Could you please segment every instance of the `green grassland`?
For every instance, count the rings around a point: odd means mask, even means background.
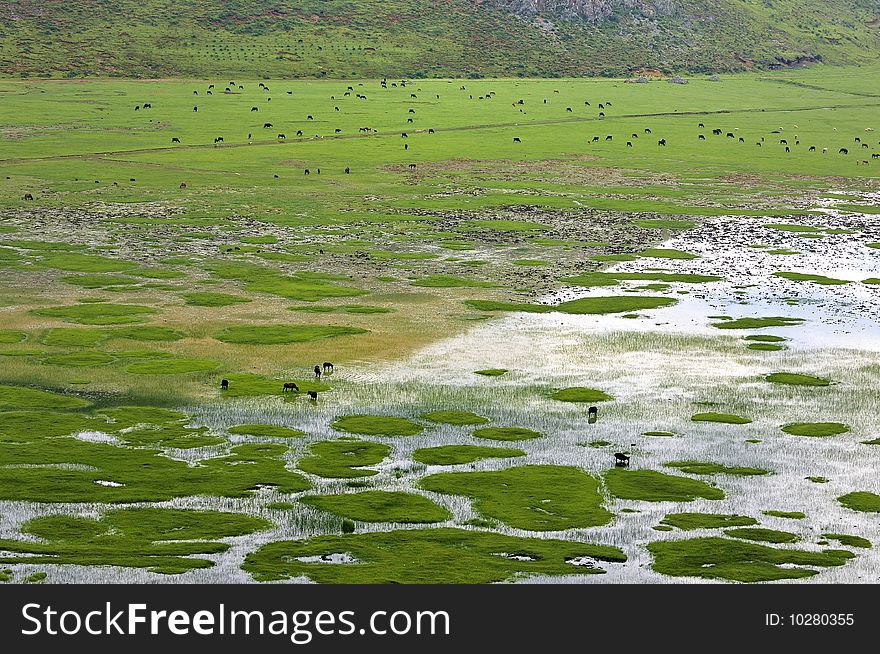
[[[510,581],[525,575],[593,574],[626,559],[618,549],[600,544],[604,525],[624,523],[637,502],[711,503],[740,496],[739,485],[774,478],[789,466],[771,459],[666,455],[650,470],[641,466],[640,448],[707,438],[766,447],[757,438],[804,447],[833,445],[872,434],[860,418],[768,415],[763,406],[735,398],[678,407],[679,424],[656,416],[626,437],[616,431],[632,412],[631,389],[595,374],[524,387],[524,371],[487,356],[465,361],[463,387],[433,403],[413,383],[364,384],[363,365],[397,364],[425,346],[492,322],[502,311],[542,314],[518,318],[658,317],[688,294],[726,282],[702,267],[709,259],[659,244],[716,216],[741,216],[782,237],[821,243],[843,236],[832,227],[792,232],[821,193],[877,190],[877,164],[856,165],[875,152],[880,67],[868,65],[691,78],[690,84],[626,84],[620,79],[415,79],[385,87],[376,79],[291,81],[289,75],[202,79],[4,79],[0,88],[0,500],[24,505],[82,507],[65,516],[40,514],[3,533],[3,567],[23,561],[121,566],[169,574],[204,573],[236,538],[278,528],[286,541],[262,539],[238,561],[257,581],[307,577],[317,582]],[[779,500],[748,512],[725,505],[717,515],[671,505],[661,529],[730,529],[718,537],[651,543],[653,570],[667,575],[758,581],[807,576],[822,567],[844,565],[850,553],[789,550],[777,526],[748,517],[767,507],[800,509]],[[793,354],[798,317],[755,315],[712,323],[714,337],[755,360]],[[764,364],[745,379],[751,393],[823,398],[849,383],[845,376],[787,359]],[[836,478],[827,491],[842,512],[877,512],[877,495],[861,484],[845,489]],[[593,288],[597,295],[553,304],[547,293],[565,287]],[[616,261],[648,262],[649,272],[615,273],[604,269]],[[200,511],[128,506],[134,503],[193,501]],[[778,283],[827,291],[814,280],[786,274]],[[614,448],[633,454],[633,468],[612,468]],[[360,562],[341,566],[313,558],[342,552]],[[23,59],[22,72],[51,55],[42,47]],[[784,341],[793,347],[779,353],[745,349]],[[374,406],[346,403],[359,392],[373,393]],[[787,154],[773,132],[799,136]],[[586,409],[602,402],[598,423],[586,426]],[[175,44],[169,61],[200,46]],[[29,18],[14,30],[39,30]],[[749,334],[768,327],[785,336]],[[424,526],[391,532],[401,522]],[[0,60],[15,49],[3,43]]]

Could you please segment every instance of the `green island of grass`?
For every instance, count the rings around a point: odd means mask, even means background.
[[[313,443],[309,446],[309,454],[298,462],[297,467],[304,472],[327,478],[361,478],[376,475],[378,471],[366,469],[363,467],[379,464],[390,454],[391,448],[384,444],[357,440],[339,440],[337,441],[324,441]]]
[[[413,452],[413,460],[428,465],[449,465],[468,464],[480,460],[491,458],[509,458],[525,456],[527,454],[521,449],[468,445],[446,445],[419,449]]]
[[[300,501],[307,505],[342,517],[364,522],[417,523],[435,523],[451,519],[451,514],[444,508],[423,496],[411,493],[396,491],[371,490],[362,492],[331,495],[316,495],[303,497]]]
[[[732,514],[715,514],[692,512],[667,514],[661,521],[662,524],[677,528],[684,531],[703,529],[716,529],[734,527],[743,527],[758,524],[757,520],[751,517]]]
[[[620,468],[615,468],[605,472],[604,479],[607,488],[612,495],[621,499],[651,501],[691,501],[699,497],[711,500],[719,500],[724,498],[723,491],[702,481],[674,475],[670,475],[650,470],[628,470]]]
[[[444,410],[442,411],[435,411],[421,414],[420,418],[431,422],[454,425],[474,425],[488,423],[489,419],[471,412],[455,410]]]
[[[849,432],[849,428],[846,424],[829,422],[827,423],[792,423],[781,426],[780,429],[784,432],[792,435],[812,437],[829,437]]]
[[[527,575],[555,576],[604,573],[598,562],[621,563],[627,561],[624,553],[616,547],[569,541],[508,536],[492,532],[446,528],[434,528],[315,537],[305,540],[272,542],[247,555],[242,568],[259,581],[277,581],[305,576],[317,583],[400,584],[435,583],[439,579],[448,584],[481,584],[507,581]],[[327,563],[326,556],[343,553],[352,563]]]
[[[333,429],[361,435],[382,436],[414,436],[424,431],[422,426],[406,418],[391,416],[357,415],[337,417],[331,425]]]
[[[222,553],[229,549],[229,544],[217,542],[221,538],[245,535],[268,529],[273,525],[264,519],[246,515],[226,512],[159,508],[128,508],[108,511],[99,519],[58,514],[31,519],[22,525],[21,532],[41,541],[6,539],[0,540],[0,563],[112,566],[143,568],[155,573],[172,575],[212,567],[214,561],[197,556]]]
[[[791,549],[781,549],[744,541],[717,537],[707,537],[672,541],[661,541],[648,544],[647,548],[654,558],[652,569],[659,573],[677,577],[695,577],[711,579],[721,579],[751,583],[810,577],[818,573],[817,567],[841,566],[854,556],[851,552],[840,550],[829,550],[814,552]]]
[[[494,471],[440,473],[425,477],[418,483],[422,489],[445,494],[461,495],[472,498],[475,510],[485,517],[493,518],[517,528],[539,531],[549,531],[602,525],[608,523],[612,516],[602,505],[602,496],[596,479],[578,468],[567,466],[529,465]]]

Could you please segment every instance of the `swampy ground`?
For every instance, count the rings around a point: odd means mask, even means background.
[[[0,581],[15,583],[114,582],[689,582],[876,582],[880,573],[878,300],[880,296],[880,71],[864,66],[629,85],[622,80],[182,80],[0,81]],[[616,467],[615,452],[629,455],[629,466]]]

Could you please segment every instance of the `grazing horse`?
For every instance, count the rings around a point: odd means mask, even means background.
[[[591,406],[588,410],[588,418],[597,418],[598,412],[598,408],[595,406]]]
[[[304,169],[304,171],[305,176],[310,174],[310,170],[308,168]]]
[[[283,384],[282,392],[286,392],[290,391],[295,392],[299,392],[299,388],[296,383],[292,382],[287,382]]]
[[[270,128],[274,126],[270,123],[264,123],[263,128]]]
[[[630,456],[622,453],[615,453],[615,466],[629,466]]]
[[[308,391],[308,395],[311,401],[316,401],[317,399],[317,391]]]
[[[279,133],[277,137],[279,139],[286,139],[286,135],[282,133]]]
[[[303,136],[303,134],[302,130],[298,130],[296,134],[298,136]]]
[[[701,134],[698,137],[699,140],[705,140],[705,135]]]
[[[250,109],[251,112],[259,111],[259,108],[255,106]]]
[[[633,147],[632,144],[632,142],[628,141],[626,143],[627,148],[628,147]]]
[[[411,170],[415,170],[417,165],[412,163],[408,165],[408,168]]]
[[[172,143],[181,143],[180,139],[176,137],[173,137],[171,140]]]
[[[196,106],[194,106],[193,109],[194,112],[197,112],[198,111],[198,107]]]
[[[521,139],[518,137],[513,137],[513,142],[517,143],[521,143]]]
[[[666,140],[664,139],[660,139],[658,142],[658,146],[666,146]]]
[[[228,390],[229,385],[229,381],[226,379],[222,379],[221,382],[221,390]]]
[[[607,137],[606,135],[605,141],[609,141],[613,140],[613,136],[612,135],[608,135]]]
[[[23,200],[28,201],[33,201],[33,195],[30,193],[25,193],[23,197]]]
[[[321,367],[317,365],[315,365],[314,369],[315,377],[316,379],[320,379],[322,372]]]
[[[429,128],[428,130],[428,134],[434,134],[435,132],[433,128]]]
[[[652,132],[650,128],[645,128],[645,133],[651,134]]]
[[[568,107],[566,108],[566,112],[572,112],[572,108]]]
[[[187,188],[187,184],[186,182],[182,182],[179,187],[181,189],[185,189]]]
[[[330,362],[324,362],[323,365],[323,370],[325,373],[329,372],[333,372],[334,367],[332,363]]]
[[[839,153],[844,155],[848,154],[848,149],[844,148],[840,148]]]
[[[346,174],[350,174],[350,169],[351,168],[347,167],[344,169],[344,173]]]

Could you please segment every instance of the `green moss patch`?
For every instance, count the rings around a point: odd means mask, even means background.
[[[84,367],[105,365],[115,360],[113,357],[103,352],[76,352],[74,353],[61,354],[49,356],[43,359],[43,363],[50,365],[55,365],[75,367]]]
[[[96,255],[86,255],[74,253],[59,253],[45,256],[41,263],[47,267],[65,271],[91,273],[118,272],[136,267],[133,263]]]
[[[57,410],[81,408],[88,406],[89,402],[78,397],[62,395],[37,389],[18,386],[8,386],[0,385],[0,410],[5,411],[12,409],[52,409]]]
[[[18,330],[0,329],[0,344],[16,344],[22,342],[27,338],[27,334]]]
[[[70,438],[59,438],[58,430],[46,422],[46,411],[37,416],[26,417],[22,422],[30,427],[16,431],[13,443],[0,438],[0,459],[8,464],[0,469],[0,498],[20,501],[121,503],[162,501],[187,496],[244,497],[262,486],[273,486],[280,492],[296,492],[308,489],[311,485],[302,476],[286,469],[284,457],[288,447],[273,443],[245,444],[233,447],[227,455],[203,460],[195,465],[166,457],[154,449],[134,449]],[[126,440],[172,437],[200,438],[205,436],[197,430],[184,434],[166,427],[159,430],[140,430],[119,435]],[[66,425],[68,433],[89,429],[88,425]]]
[[[193,358],[163,358],[158,360],[137,362],[128,366],[126,370],[132,374],[165,375],[204,372],[215,370],[219,366],[218,362],[207,359]]]
[[[509,371],[506,369],[484,369],[480,370],[474,371],[474,373],[482,376],[494,377],[501,376],[507,373]]]
[[[753,317],[749,318],[740,318],[716,323],[712,323],[712,326],[721,329],[760,329],[770,327],[777,327],[796,326],[801,324],[805,321],[799,318],[783,317]]]
[[[58,318],[68,322],[73,322],[90,325],[108,325],[140,322],[150,315],[157,313],[156,309],[150,307],[135,305],[113,304],[100,302],[31,310],[31,313],[38,316]]]
[[[489,419],[468,411],[447,410],[443,411],[435,411],[422,414],[420,418],[431,422],[454,425],[475,425],[488,423]]]
[[[654,558],[652,569],[659,573],[679,577],[695,577],[746,582],[762,582],[810,577],[818,573],[815,567],[841,566],[854,556],[851,552],[839,550],[828,550],[821,552],[811,552],[792,549],[781,549],[725,538],[709,537],[684,540],[654,542],[647,546]]]
[[[424,431],[422,426],[405,418],[392,416],[356,415],[338,417],[331,425],[334,429],[356,434],[378,436],[414,436]]]
[[[803,512],[795,511],[766,510],[761,513],[766,516],[783,518],[788,519],[803,519],[807,516]]]
[[[872,546],[869,540],[859,536],[833,533],[824,533],[823,537],[830,540],[835,540],[846,546],[853,547],[864,548],[868,549]]]
[[[41,337],[41,341],[44,345],[67,347],[93,347],[111,339],[124,339],[142,341],[160,341],[167,342],[180,340],[186,336],[183,332],[171,328],[151,325],[115,328],[54,328],[46,330]]]
[[[551,397],[556,400],[567,402],[585,402],[589,403],[598,402],[610,401],[614,399],[612,396],[600,390],[583,387],[572,387],[555,391]]]
[[[630,470],[615,468],[606,472],[604,476],[605,483],[610,493],[620,499],[652,501],[691,501],[699,497],[712,500],[724,499],[724,492],[702,481],[648,470]]]
[[[222,538],[249,534],[271,528],[271,523],[260,518],[234,513],[152,508],[133,508],[110,511],[99,519],[77,517],[66,515],[53,515],[32,519],[21,526],[22,533],[39,538],[40,542],[9,539],[0,540],[0,562],[5,563],[100,565],[144,568],[160,574],[179,574],[195,569],[213,567],[213,562],[197,555],[217,554],[228,550],[229,545],[215,541]]]
[[[650,248],[637,253],[642,257],[658,258],[675,259],[690,260],[699,258],[699,255],[680,250],[667,248]]]
[[[299,430],[277,425],[261,424],[243,424],[227,428],[228,433],[238,435],[246,435],[264,438],[298,438],[307,435]]]
[[[468,287],[491,287],[498,285],[490,282],[489,282],[447,275],[432,275],[410,282],[412,286],[443,288]]]
[[[786,347],[781,345],[769,343],[752,343],[747,345],[747,349],[758,351],[763,351],[772,352],[781,351],[787,349]]]
[[[412,456],[415,461],[429,465],[449,465],[468,464],[480,460],[492,458],[509,458],[525,456],[525,452],[519,449],[468,445],[445,445],[436,447],[416,449]]]
[[[474,430],[473,436],[477,438],[483,439],[503,441],[518,441],[543,437],[541,433],[530,429],[519,427],[485,427]]]
[[[247,298],[240,296],[216,292],[193,292],[191,293],[181,294],[187,305],[206,307],[223,307],[251,301]]]
[[[627,557],[616,547],[568,541],[507,536],[487,531],[436,528],[315,537],[307,540],[273,542],[248,555],[242,567],[258,581],[275,581],[305,576],[317,583],[374,583],[378,584],[409,583],[481,584],[508,581],[527,575],[555,576],[603,573],[603,569],[597,565],[599,561],[624,562]],[[334,554],[347,554],[353,563],[327,563],[325,557]]]
[[[675,230],[683,230],[690,229],[696,226],[696,222],[691,220],[675,219],[639,219],[631,221],[636,226],[648,229]]]
[[[727,529],[724,533],[729,536],[742,539],[754,541],[774,543],[791,543],[799,540],[799,536],[793,533],[784,531],[755,527],[745,527],[741,528]]]
[[[880,513],[880,495],[865,491],[856,491],[837,498],[842,505],[856,511],[872,513]]]
[[[664,464],[668,467],[673,467],[690,474],[704,475],[719,474],[723,474],[739,476],[757,476],[769,474],[768,470],[750,467],[734,466],[727,466],[716,463],[693,461],[675,461]]]
[[[561,303],[557,305],[547,305],[523,303],[516,303],[487,300],[468,300],[464,303],[478,310],[485,311],[520,311],[534,313],[540,313],[559,312],[578,315],[589,314],[601,314],[624,313],[635,311],[652,309],[669,306],[675,304],[677,300],[670,298],[647,296],[606,296],[582,298]]]
[[[323,477],[332,478],[358,478],[376,475],[378,471],[363,469],[363,466],[376,465],[391,453],[391,448],[384,444],[365,441],[341,440],[339,441],[324,441],[311,444],[309,448],[309,455],[300,460],[297,467],[303,471]]]
[[[701,529],[715,529],[735,527],[743,527],[758,524],[757,520],[751,517],[732,514],[686,513],[667,514],[660,523],[686,531]]]
[[[809,274],[794,272],[774,272],[774,276],[794,281],[804,281],[822,285],[843,285],[851,283],[851,281],[832,278],[816,274]]]
[[[791,385],[814,386],[828,386],[832,383],[829,380],[809,375],[796,373],[778,372],[780,373],[773,373],[765,377],[765,381],[775,383]]]
[[[302,503],[339,516],[365,522],[420,523],[432,523],[445,521],[451,518],[451,514],[444,508],[423,496],[407,492],[374,490],[364,492],[333,495],[317,495],[300,498]]]
[[[218,278],[243,282],[245,290],[269,294],[300,301],[316,301],[329,298],[350,297],[365,294],[366,291],[333,283],[337,277],[314,273],[301,272],[287,277],[267,267],[241,263],[226,263],[211,267],[211,270]]]
[[[800,436],[815,437],[829,437],[849,432],[849,427],[841,423],[830,423],[790,423],[779,428],[783,431],[788,434]]]
[[[544,531],[596,526],[608,523],[612,516],[603,506],[597,480],[578,468],[566,466],[535,465],[510,468],[500,471],[440,473],[423,478],[418,484],[422,489],[446,494],[461,495],[472,498],[475,510],[486,517],[494,518],[516,528]]]
[[[702,413],[694,414],[691,418],[692,421],[697,422],[707,422],[731,424],[747,424],[752,422],[751,419],[733,414],[720,413],[716,412],[704,412]]]
[[[214,336],[222,342],[238,344],[271,345],[309,342],[341,336],[363,334],[369,331],[365,329],[342,326],[293,325],[245,325],[241,326],[229,326]]]

